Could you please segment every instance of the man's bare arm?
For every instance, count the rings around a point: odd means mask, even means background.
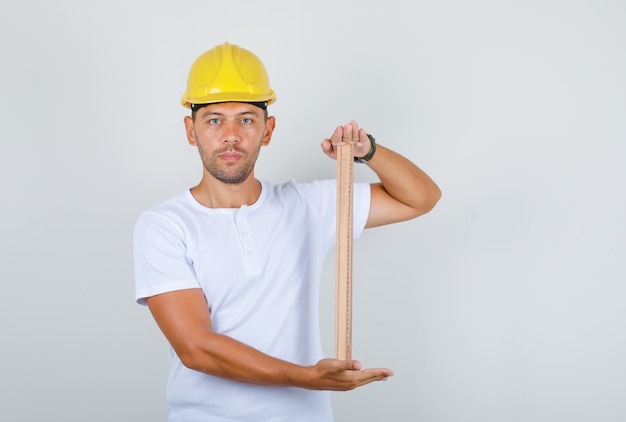
[[[378,144],[375,154],[367,164],[378,176],[380,183],[372,184],[371,189],[372,196],[369,216],[365,227],[374,227],[407,220],[415,218],[428,212],[436,205],[441,196],[441,192],[439,188],[429,176],[411,161],[399,154]],[[336,158],[335,144],[350,142],[355,143],[354,155],[359,158],[364,156],[371,150],[371,142],[365,130],[358,128],[356,121],[352,121],[346,125],[337,127],[330,138],[323,141],[322,146],[323,151],[332,158]]]
[[[333,359],[322,359],[314,366],[302,366],[271,357],[230,337],[213,332],[207,303],[200,289],[189,289],[162,294],[148,298],[147,303],[157,323],[182,362],[186,367],[212,375],[236,381],[255,384],[298,387],[316,390],[350,390],[374,381],[383,380],[394,374],[389,370],[382,368],[361,370],[361,364],[355,360],[344,361]]]

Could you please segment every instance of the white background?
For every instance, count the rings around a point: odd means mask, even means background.
[[[411,222],[370,230],[355,244],[354,355],[368,366],[389,366],[397,374],[387,382],[333,395],[336,421],[509,422],[626,421],[625,307],[626,281],[626,3],[617,0],[427,1],[318,0],[314,1],[29,1],[3,0],[0,10],[0,260],[0,421],[166,421],[164,393],[170,359],[165,342],[146,309],[133,303],[132,229],[139,212],[197,183],[201,169],[196,151],[187,145],[182,123],[186,110],[179,105],[190,63],[202,52],[227,40],[251,50],[264,60],[279,101],[269,109],[278,121],[273,143],[262,152],[256,176],[275,181],[334,177],[335,164],[321,153],[318,143],[338,125],[355,119],[385,145],[411,158],[437,181],[445,195],[432,213]],[[330,256],[324,272],[322,322],[327,353],[333,353],[334,257]],[[358,167],[358,180],[374,180],[366,168]]]

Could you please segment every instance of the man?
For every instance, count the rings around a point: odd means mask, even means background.
[[[261,148],[269,145],[276,120],[267,114],[267,108],[276,98],[262,63],[252,52],[226,42],[201,55],[192,66],[182,103],[193,110],[184,120],[188,142],[198,148],[203,165],[203,177],[198,185],[142,214],[135,228],[136,301],[147,305],[172,348],[173,363],[167,392],[170,411],[169,422],[232,421],[332,421],[329,390],[349,390],[393,375],[389,369],[362,369],[360,362],[323,359],[318,322],[318,295],[322,265],[328,251],[335,245],[336,182],[332,180],[298,183],[273,184],[254,178],[254,166]],[[343,142],[355,142],[355,161],[364,162],[379,176],[380,184],[354,184],[354,231],[357,238],[363,229],[411,219],[430,211],[440,197],[440,190],[427,175],[407,159],[380,145],[353,121],[337,128],[320,146],[331,159],[336,157],[334,145]]]

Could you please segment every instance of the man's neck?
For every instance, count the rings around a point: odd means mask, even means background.
[[[198,185],[190,190],[193,196],[201,205],[210,208],[239,208],[244,205],[251,205],[257,201],[261,193],[261,185],[259,181],[254,178],[253,173],[244,182],[236,184],[234,183],[225,183],[213,178],[204,177]]]

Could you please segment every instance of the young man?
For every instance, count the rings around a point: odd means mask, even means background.
[[[172,348],[173,363],[167,392],[171,422],[230,421],[262,421],[317,422],[332,421],[329,390],[349,390],[393,375],[389,369],[363,369],[357,360],[323,359],[318,322],[318,299],[321,270],[327,252],[334,246],[336,227],[336,180],[275,184],[255,179],[254,166],[261,147],[269,145],[276,122],[266,109],[276,98],[262,63],[251,51],[226,43],[203,53],[192,66],[182,103],[193,111],[184,121],[189,144],[197,147],[204,167],[200,184],[141,214],[135,229],[136,301],[147,305]],[[337,128],[321,145],[323,152],[334,159],[336,143],[355,142],[355,161],[364,162],[379,176],[380,184],[357,183],[354,187],[354,231],[357,238],[364,228],[408,220],[430,211],[441,196],[439,189],[427,175],[407,159],[380,145],[353,121]]]

